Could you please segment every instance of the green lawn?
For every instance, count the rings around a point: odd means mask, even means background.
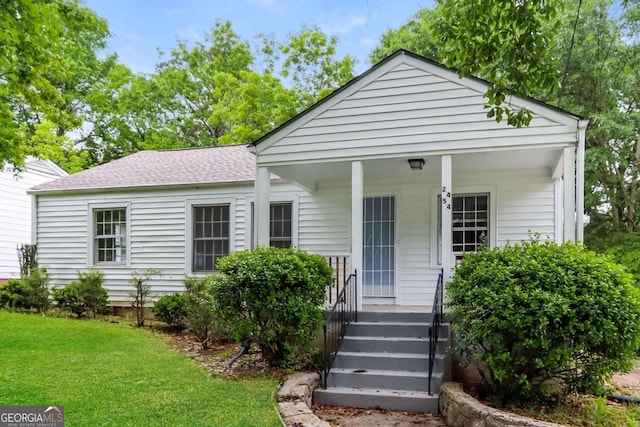
[[[0,311],[0,405],[64,405],[66,426],[278,426],[280,422],[274,408],[274,392],[277,386],[276,379],[233,380],[210,377],[200,366],[151,332],[123,325],[94,321],[52,318],[35,315],[25,315]]]

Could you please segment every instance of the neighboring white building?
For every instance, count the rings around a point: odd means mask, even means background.
[[[531,109],[534,117],[529,127],[515,128],[486,117],[484,94],[487,83],[477,79],[459,79],[454,71],[406,51],[399,51],[331,95],[251,145],[141,152],[31,189],[37,200],[37,240],[39,261],[48,267],[54,285],[70,284],[78,271],[97,266],[104,272],[112,304],[119,305],[128,299],[130,272],[154,268],[163,272],[151,281],[156,296],[181,290],[185,275],[212,273],[215,259],[232,251],[250,248],[253,243],[297,246],[310,252],[346,258],[349,271],[358,270],[360,304],[431,305],[438,275],[442,268],[448,278],[458,256],[486,242],[491,246],[528,239],[532,232],[559,242],[582,239],[582,217],[574,212],[582,212],[584,137],[586,120],[533,100],[512,99],[513,106]],[[423,167],[411,170],[409,160],[414,160]]]
[[[68,175],[52,161],[27,158],[24,172],[16,174],[12,168],[8,167],[0,171],[0,282],[10,278],[19,277],[19,265],[17,255],[17,246],[21,244],[31,244],[32,240],[32,197],[26,193],[31,187]]]

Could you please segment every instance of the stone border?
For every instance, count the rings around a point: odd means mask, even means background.
[[[290,376],[285,382],[280,389],[277,396],[277,406],[281,417],[287,427],[330,427],[329,423],[318,418],[311,409],[313,390],[320,384],[320,376],[318,373],[306,372],[298,372]]]
[[[509,413],[483,405],[468,394],[464,392],[461,383],[447,382],[441,386],[439,402],[439,408],[445,424],[450,427],[463,427],[467,426],[482,427],[504,427],[508,426],[531,427],[563,427],[563,425],[541,421]]]

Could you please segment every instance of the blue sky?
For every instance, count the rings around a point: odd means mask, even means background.
[[[283,40],[287,34],[299,31],[303,25],[309,26],[318,25],[325,33],[339,37],[338,51],[339,55],[350,54],[358,59],[356,70],[358,74],[369,68],[368,56],[387,29],[399,27],[421,8],[434,6],[431,0],[221,0],[87,0],[83,3],[106,19],[113,34],[108,51],[117,53],[121,62],[138,72],[152,72],[158,59],[157,48],[167,52],[175,45],[176,37],[189,42],[203,39],[203,34],[212,28],[216,20],[231,21],[234,29],[243,39],[249,41],[258,33],[273,34],[279,40]]]

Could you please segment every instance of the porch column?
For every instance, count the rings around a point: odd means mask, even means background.
[[[352,161],[352,174],[351,193],[352,197],[351,204],[351,255],[352,269],[357,271],[357,307],[358,311],[362,311],[363,276],[362,263],[363,250],[362,246],[363,238],[363,167],[361,161]]]
[[[564,194],[564,242],[576,240],[576,195],[575,156],[575,147],[565,147],[563,155],[563,172]]]
[[[441,228],[441,242],[443,277],[443,284],[449,283],[453,273],[454,263],[452,249],[452,182],[452,155],[441,155],[441,162],[441,216],[442,221]]]
[[[582,242],[584,241],[584,165],[586,129],[588,124],[588,120],[580,120],[578,124],[578,143],[576,165],[576,240]]]
[[[563,223],[564,219],[563,214],[563,180],[560,178],[553,178],[554,188],[554,207],[555,213],[554,230],[555,242],[559,244],[563,243]]]
[[[270,172],[268,167],[258,166],[256,172],[255,187],[255,195],[254,216],[253,220],[255,233],[255,244],[262,246],[269,246],[269,231],[270,197]]]

